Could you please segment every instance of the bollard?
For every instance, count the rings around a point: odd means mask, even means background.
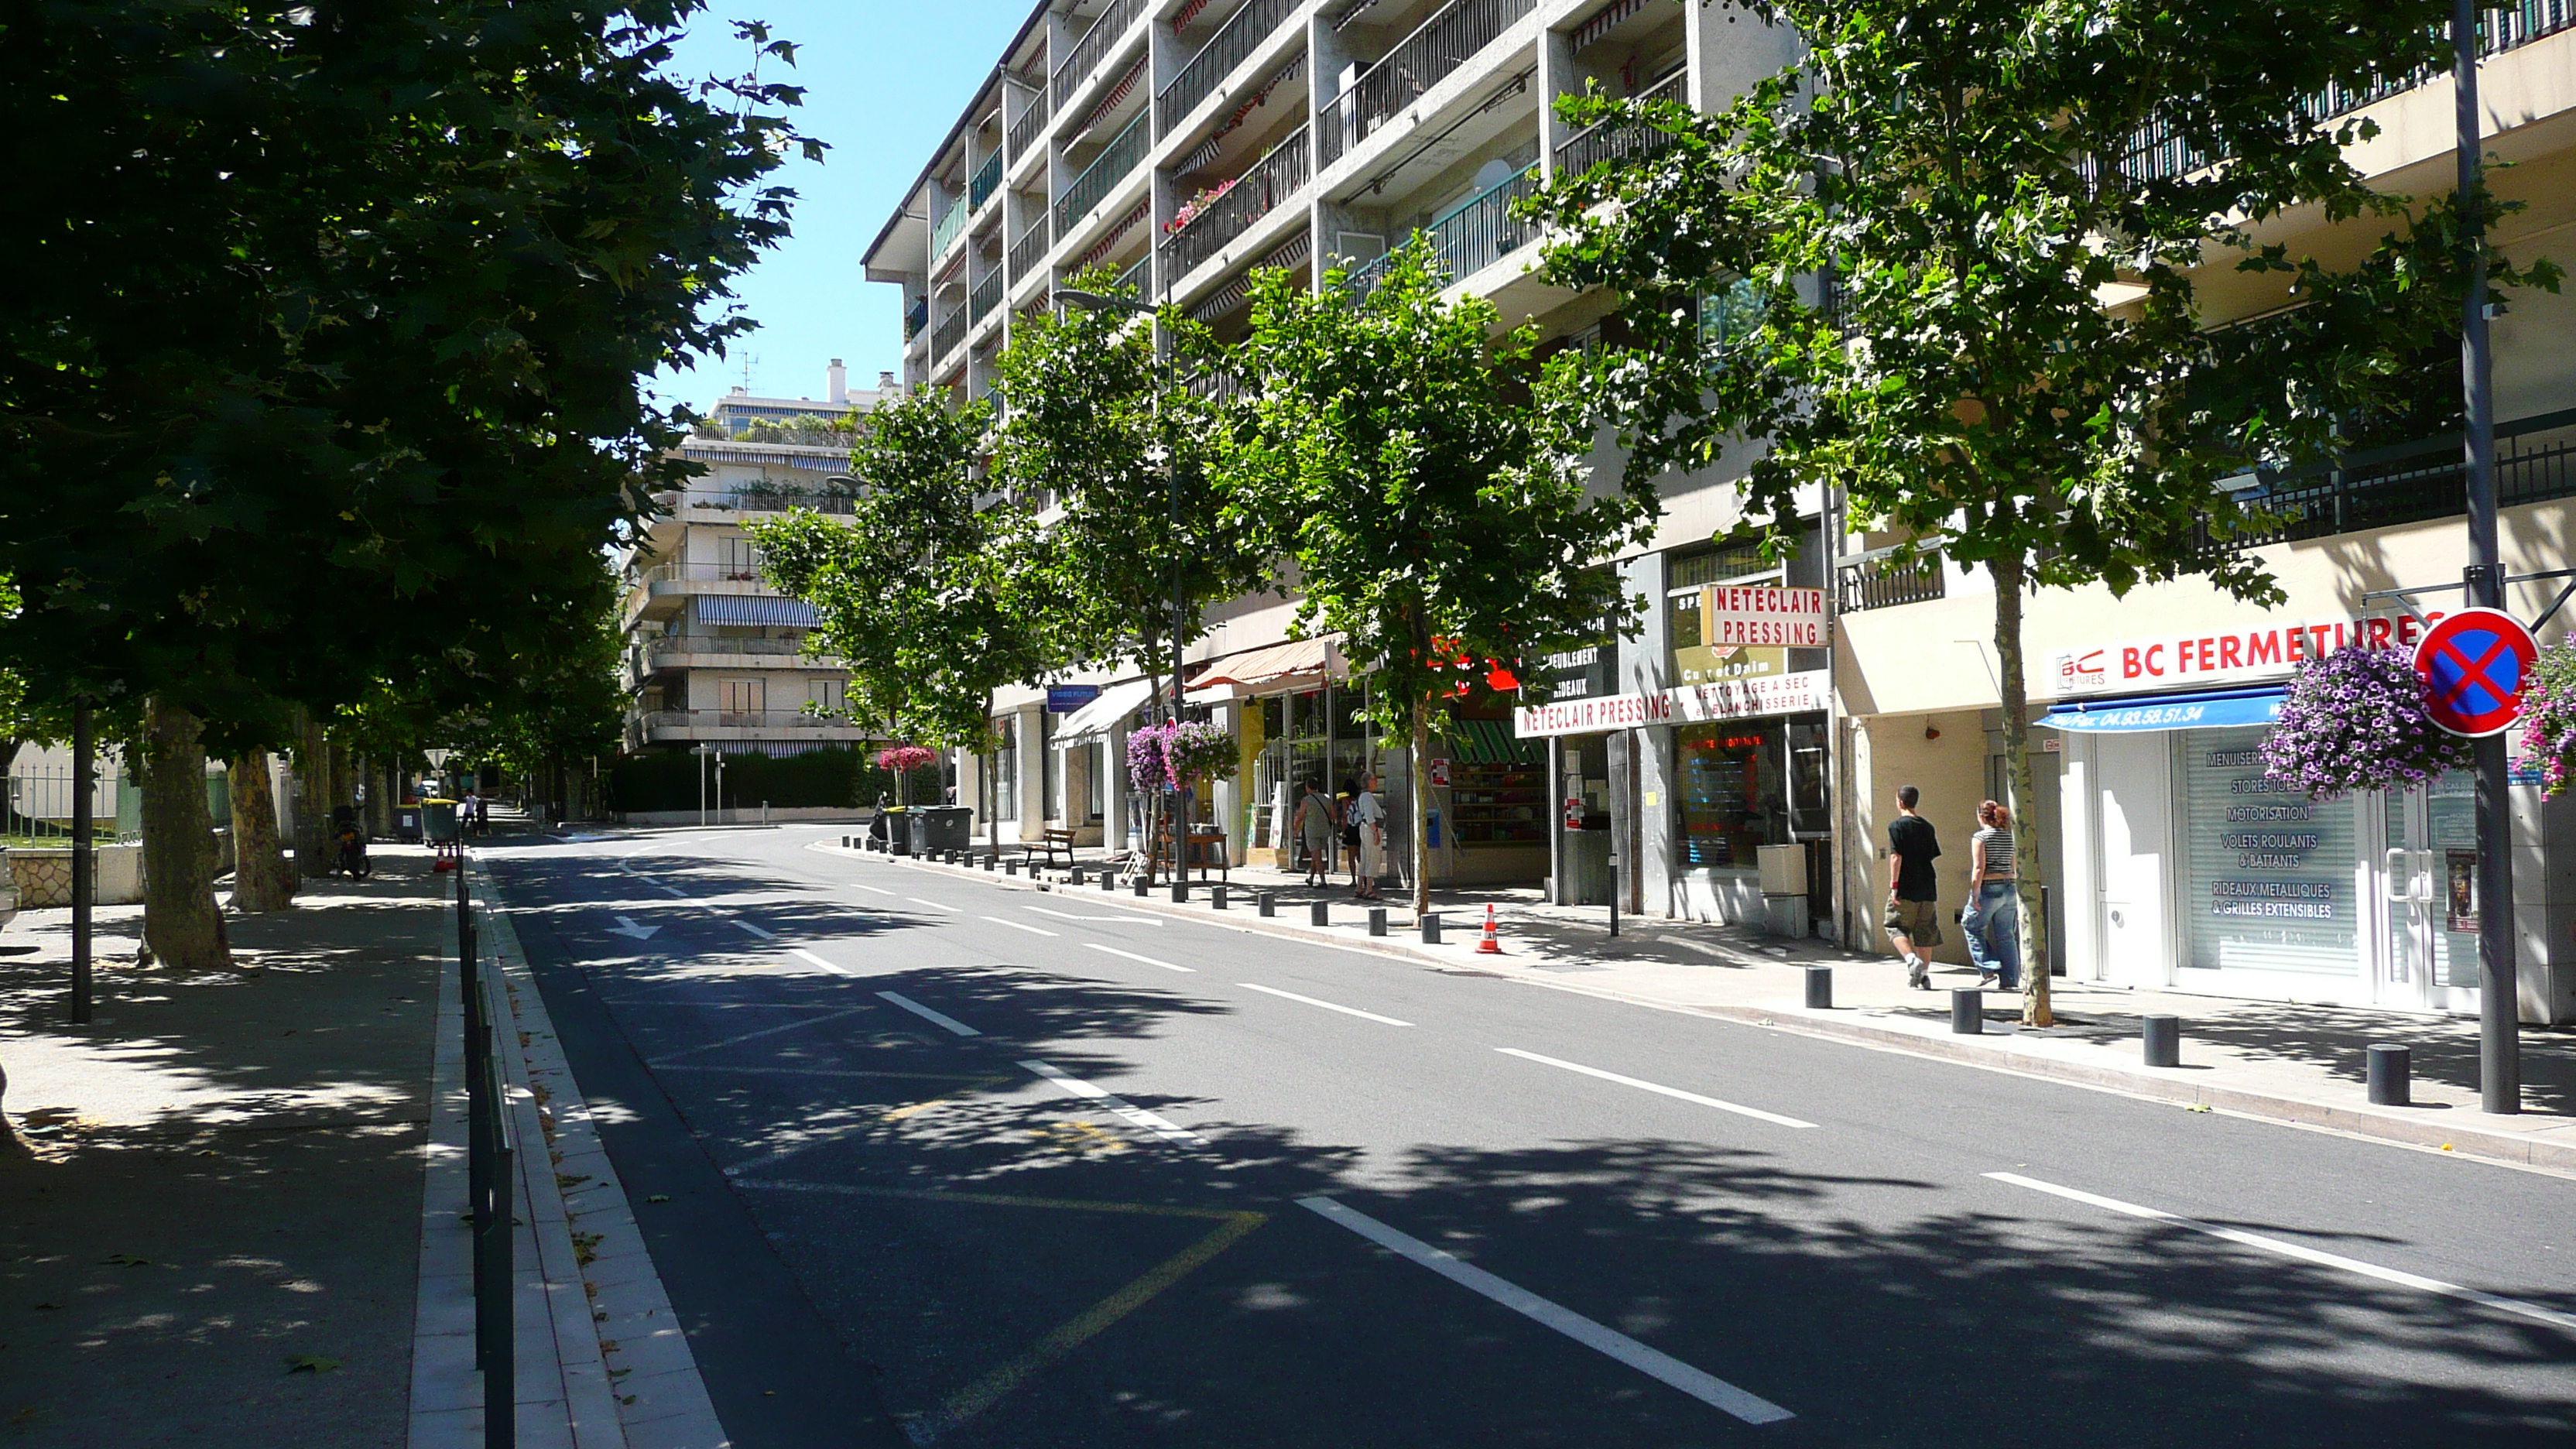
[[[998,855],[988,855],[983,858],[982,869],[988,873],[994,871],[999,863]]]
[[[1228,889],[1225,883],[1218,883],[1211,888],[1211,908],[1220,911],[1228,909]]]
[[[1310,924],[1317,927],[1327,926],[1329,922],[1329,902],[1319,900],[1310,903]]]
[[[1367,933],[1373,937],[1383,937],[1388,934],[1387,913],[1383,907],[1372,907],[1367,914]]]
[[[2179,1017],[2171,1015],[2147,1015],[2142,1018],[2142,1036],[2145,1064],[2152,1067],[2174,1068],[2179,1066]]]
[[[1425,913],[1420,919],[1420,932],[1423,944],[1442,945],[1441,920],[1437,913]]]
[[[1009,876],[1017,877],[1020,863],[1016,861],[1005,861],[1004,866],[1004,873]]]
[[[1276,900],[1273,892],[1263,891],[1256,893],[1255,898],[1258,915],[1265,918],[1276,917]]]
[[[2411,1106],[2411,1052],[2408,1046],[2400,1044],[2372,1044],[2367,1047],[2366,1075],[2368,1100],[2372,1105],[2395,1106]]]
[[[1138,898],[1145,898],[1148,894],[1148,885],[1146,879],[1140,875],[1133,879],[1133,894]]]
[[[1974,988],[1958,988],[1951,991],[1951,1029],[1954,1034],[1982,1034],[1982,992]]]
[[[1804,968],[1805,982],[1805,1006],[1810,1009],[1823,1010],[1832,1008],[1832,968],[1828,966],[1809,966]]]
[[[1176,903],[1186,903],[1190,898],[1190,884],[1185,878],[1174,880],[1171,884],[1170,899]]]
[[[1099,889],[1105,893],[1112,893],[1116,888],[1116,877],[1114,873],[1104,868],[1098,879]]]
[[[1085,884],[1084,872],[1079,865],[1069,867],[1068,885],[1078,887]]]

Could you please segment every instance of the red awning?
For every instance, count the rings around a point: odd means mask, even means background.
[[[1246,688],[1286,679],[1343,676],[1347,673],[1333,638],[1294,641],[1249,651],[1213,663],[1187,682],[1190,690],[1229,685]]]

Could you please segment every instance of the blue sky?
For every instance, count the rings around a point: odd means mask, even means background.
[[[844,358],[854,387],[873,386],[879,370],[901,370],[899,289],[864,280],[861,255],[1035,0],[715,0],[690,26],[674,67],[683,76],[739,75],[750,62],[749,47],[731,36],[734,19],[760,19],[801,48],[789,82],[809,88],[798,124],[831,147],[822,165],[796,160],[774,175],[799,192],[791,237],[736,283],[741,301],[762,326],[723,358],[655,379],[656,395],[704,410],[750,370],[751,391],[770,395],[823,397],[827,361]]]

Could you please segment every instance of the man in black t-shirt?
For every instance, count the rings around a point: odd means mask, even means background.
[[[1943,943],[1936,902],[1937,890],[1933,862],[1941,853],[1933,825],[1916,813],[1919,788],[1908,784],[1895,791],[1899,814],[1889,827],[1889,891],[1883,928],[1907,965],[1909,986],[1929,990],[1928,963],[1916,947],[1937,947]]]

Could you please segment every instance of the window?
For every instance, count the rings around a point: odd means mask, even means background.
[[[762,552],[752,539],[729,535],[720,540],[720,572],[726,580],[746,581],[759,579],[763,557]]]
[[[1042,776],[1040,809],[1048,820],[1060,820],[1064,817],[1066,804],[1061,795],[1063,780],[1063,756],[1051,746],[1054,716],[1042,709],[1038,714],[1040,755]]]
[[[724,678],[719,681],[720,711],[727,716],[757,716],[766,712],[766,679],[753,676]]]
[[[1687,728],[1676,732],[1678,787],[1675,803],[1681,821],[1680,864],[1682,870],[1751,873],[1758,868],[1758,847],[1789,842],[1789,802],[1784,786],[1783,721],[1774,719]]]
[[[2359,910],[2355,878],[2357,805],[2353,801],[2313,802],[2266,776],[2258,753],[2263,727],[2180,731],[2174,734],[2178,810],[2177,833],[2183,847],[2185,965],[2193,968],[2313,973],[2347,978],[2356,970]]]
[[[1674,684],[1687,685],[1788,673],[1790,652],[1784,647],[1704,646],[1701,619],[1705,588],[1721,585],[1780,585],[1786,579],[1783,565],[1766,563],[1754,545],[1737,546],[1672,558],[1668,561],[1666,603],[1668,639]]]
[[[837,678],[820,678],[808,680],[808,703],[818,712],[837,715],[842,712],[844,705],[844,681]]]

